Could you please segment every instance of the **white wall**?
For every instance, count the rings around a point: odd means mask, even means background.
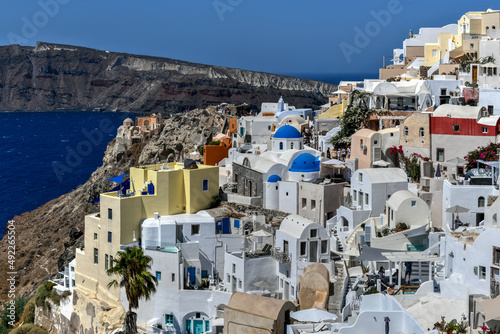
[[[458,214],[462,223],[468,223],[472,226],[476,226],[476,213],[482,211],[484,214],[485,208],[478,208],[478,201],[479,197],[484,197],[486,206],[488,195],[499,194],[494,188],[494,186],[482,185],[453,185],[446,179],[443,184],[443,194],[442,215],[443,229],[447,230],[451,227],[453,213],[446,213],[446,209],[458,205],[466,208],[470,210],[469,212]]]
[[[279,181],[279,210],[284,212],[296,214],[298,209],[297,205],[298,191],[298,184],[295,182]]]
[[[479,96],[479,102],[478,106],[485,107],[487,110],[490,105],[494,107],[493,115],[500,115],[500,90],[496,89],[480,89]]]

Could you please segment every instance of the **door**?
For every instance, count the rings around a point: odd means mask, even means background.
[[[249,181],[249,195],[251,198],[253,193],[252,192],[252,181]]]
[[[484,219],[484,213],[477,213],[476,216],[476,226],[480,226],[479,225]]]
[[[196,283],[196,268],[194,267],[188,267],[187,270],[189,279],[188,280],[190,286],[194,286]]]
[[[223,218],[222,223],[223,226],[222,227],[223,234],[231,234],[230,223],[230,219],[228,218]]]
[[[310,241],[309,244],[310,247],[309,252],[309,262],[317,262],[318,258],[317,256],[318,250],[318,242],[317,240],[315,241]]]
[[[203,332],[203,320],[193,320],[193,333],[196,334],[202,334]]]
[[[237,288],[237,284],[236,286],[237,280],[235,276],[232,276],[232,292],[235,292]]]

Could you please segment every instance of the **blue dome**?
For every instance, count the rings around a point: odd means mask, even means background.
[[[282,181],[281,177],[275,174],[273,175],[272,175],[268,178],[267,182],[271,183],[275,183],[279,181]]]
[[[281,126],[276,132],[275,131],[274,138],[281,139],[300,138],[301,138],[301,134],[300,133],[295,127],[288,125],[283,125],[285,126]]]
[[[295,158],[289,171],[294,172],[315,172],[320,171],[320,163],[317,159],[316,157],[309,153],[303,153],[301,154]]]

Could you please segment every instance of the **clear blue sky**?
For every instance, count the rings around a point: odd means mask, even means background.
[[[116,0],[24,0],[20,1],[4,1],[0,13],[0,45],[10,44],[14,41],[26,45],[34,45],[38,41],[77,45],[106,50],[167,57],[195,62],[283,74],[302,73],[377,73],[384,55],[390,60],[392,49],[401,46],[410,29],[417,33],[419,27],[435,27],[457,22],[463,13],[474,10],[499,9],[496,1],[475,2],[459,0],[452,1],[434,0],[384,0],[380,1],[356,0],[150,0],[146,1]],[[355,43],[356,27],[365,30],[368,24],[373,30],[368,42],[359,49]],[[390,9],[394,12],[389,19],[384,18],[383,24],[377,23],[372,13]],[[341,50],[341,44],[355,47],[356,51],[349,56],[350,62]]]

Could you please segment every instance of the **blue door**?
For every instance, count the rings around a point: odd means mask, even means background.
[[[203,320],[193,320],[193,333],[196,334],[202,334],[203,332]]]
[[[223,221],[223,234],[229,234],[231,233],[230,228],[230,219],[228,218],[224,218]]]
[[[193,286],[196,284],[196,268],[194,267],[188,267],[187,270],[189,277],[189,283],[192,287]]]

